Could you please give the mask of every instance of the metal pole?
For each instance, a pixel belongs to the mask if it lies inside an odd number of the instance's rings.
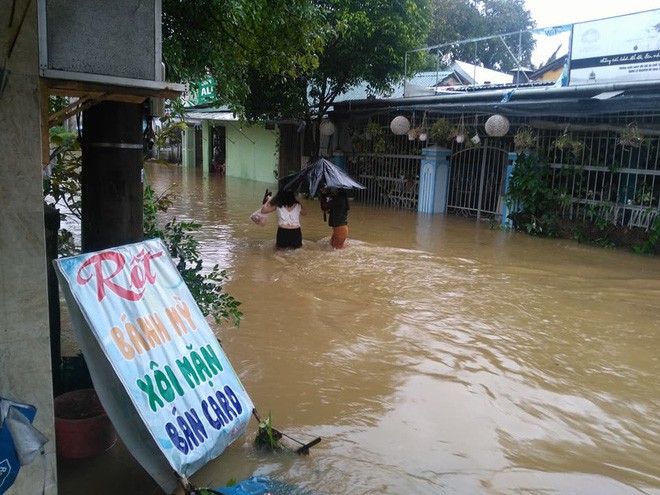
[[[404,99],[406,97],[407,77],[407,68],[408,52],[405,52],[404,61],[404,76],[403,95]]]
[[[477,219],[481,218],[482,205],[483,199],[483,194],[485,175],[485,170],[487,161],[488,143],[488,138],[485,138],[482,149],[482,160],[480,173],[479,188],[478,202],[477,211]]]

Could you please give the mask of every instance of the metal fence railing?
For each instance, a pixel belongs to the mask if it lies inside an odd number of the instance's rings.
[[[349,173],[358,179],[367,189],[354,191],[356,200],[372,206],[385,206],[404,209],[417,210],[419,191],[419,176],[422,155],[410,155],[404,156],[392,155],[362,154],[354,156],[349,162]]]
[[[552,167],[552,188],[564,194],[566,206],[563,211],[566,218],[591,221],[602,221],[624,226],[650,228],[658,215],[660,204],[660,123],[655,115],[630,114],[571,119],[568,123],[557,118],[544,120],[526,119],[511,119],[511,131],[504,138],[485,138],[480,151],[467,151],[462,145],[452,144],[451,168],[447,212],[466,215],[496,217],[502,210],[507,151],[513,149],[513,135],[520,126],[528,126],[534,133],[538,155]],[[348,172],[367,186],[366,190],[354,192],[356,200],[372,205],[415,210],[418,203],[421,150],[432,143],[408,140],[406,136],[394,136],[388,128],[392,115],[381,115],[377,126],[371,119],[350,129],[356,135],[366,136],[348,152]],[[467,117],[453,115],[446,118],[455,125],[467,121],[484,136],[483,127],[484,117]],[[637,138],[630,140],[627,133],[633,127],[637,132]],[[436,116],[428,115],[427,126],[431,127]],[[367,133],[369,125],[373,134]]]

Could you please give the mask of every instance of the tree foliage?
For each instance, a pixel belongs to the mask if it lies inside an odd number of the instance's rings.
[[[520,153],[516,161],[516,165],[510,178],[506,198],[507,204],[511,212],[509,216],[516,230],[524,231],[532,235],[547,236],[556,237],[562,209],[566,207],[566,201],[570,201],[570,196],[565,189],[553,185],[553,178],[557,172],[554,171],[545,157],[541,158],[535,153]],[[558,174],[566,174],[567,170],[560,170]]]
[[[218,101],[240,111],[250,89],[250,78],[255,73],[264,77],[295,77],[300,73],[316,66],[318,51],[322,45],[323,33],[320,15],[314,4],[308,0],[163,0],[162,30],[163,34],[163,55],[166,62],[169,79],[184,82],[196,82],[211,76],[215,78]]]
[[[163,51],[167,66],[169,79],[184,82],[194,82],[213,76],[216,83],[217,102],[224,104],[250,121],[278,118],[299,118],[311,123],[313,118],[320,120],[338,96],[361,83],[366,83],[373,94],[384,93],[403,76],[405,52],[423,44],[431,26],[430,0],[289,0],[163,0]]]
[[[405,51],[418,47],[430,29],[430,6],[427,0],[374,0],[367,2],[356,0],[328,0],[326,4],[329,32],[318,67],[308,79],[312,99],[319,114],[323,115],[338,95],[363,82],[367,84],[370,92],[377,93],[387,92],[403,76]]]
[[[535,42],[530,31],[537,25],[526,8],[524,0],[432,0],[434,26],[427,40],[427,46],[434,46],[460,42],[452,45],[439,48],[440,56],[444,57],[445,62],[457,59],[496,70],[505,71],[513,69],[519,65],[531,68],[531,57]],[[493,37],[475,42],[464,43],[467,39]],[[499,37],[508,33],[516,34]]]
[[[319,123],[337,97],[360,84],[366,84],[369,92],[375,95],[388,92],[393,84],[400,81],[404,73],[406,52],[421,45],[431,28],[431,14],[429,0],[374,0],[367,2],[360,0],[322,0],[315,3],[322,21],[323,45],[318,51],[318,64],[310,70],[300,71],[296,74],[285,74],[275,78],[253,77],[252,84],[253,90],[246,102],[246,117],[251,120],[278,117],[295,117],[304,119],[308,124]],[[315,133],[318,142],[318,125],[314,125]]]
[[[217,324],[229,322],[238,327],[243,315],[239,308],[241,303],[223,289],[228,274],[216,264],[208,270],[204,265],[199,250],[199,241],[194,237],[201,227],[200,223],[180,221],[174,218],[162,225],[159,215],[164,214],[173,203],[173,196],[167,191],[157,196],[147,184],[144,195],[144,237],[148,239],[157,237],[163,240],[173,261],[204,316],[211,316]],[[82,163],[78,136],[60,127],[52,127],[50,131],[50,142],[53,156],[43,180],[44,203],[57,209],[63,217],[71,217],[81,221],[81,171]],[[58,237],[58,248],[60,256],[71,256],[79,253],[72,232],[61,228]],[[51,106],[57,106],[58,102],[50,101]]]

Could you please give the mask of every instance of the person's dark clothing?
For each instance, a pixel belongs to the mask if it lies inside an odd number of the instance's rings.
[[[290,248],[295,249],[302,247],[302,235],[301,228],[289,229],[280,227],[277,231],[276,238],[276,244],[277,248],[282,249]]]
[[[329,217],[328,226],[335,227],[343,226],[348,224],[348,220],[349,202],[347,196],[344,194],[340,194],[331,198],[328,204]]]

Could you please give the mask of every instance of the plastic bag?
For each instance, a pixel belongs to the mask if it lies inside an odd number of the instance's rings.
[[[266,225],[268,219],[267,214],[261,213],[261,208],[251,214],[250,219],[256,224],[262,226],[262,227]]]
[[[14,482],[21,466],[31,463],[38,453],[43,453],[43,446],[48,440],[42,433],[32,426],[32,422],[36,414],[36,409],[33,405],[19,403],[0,397],[0,494],[4,493]]]

